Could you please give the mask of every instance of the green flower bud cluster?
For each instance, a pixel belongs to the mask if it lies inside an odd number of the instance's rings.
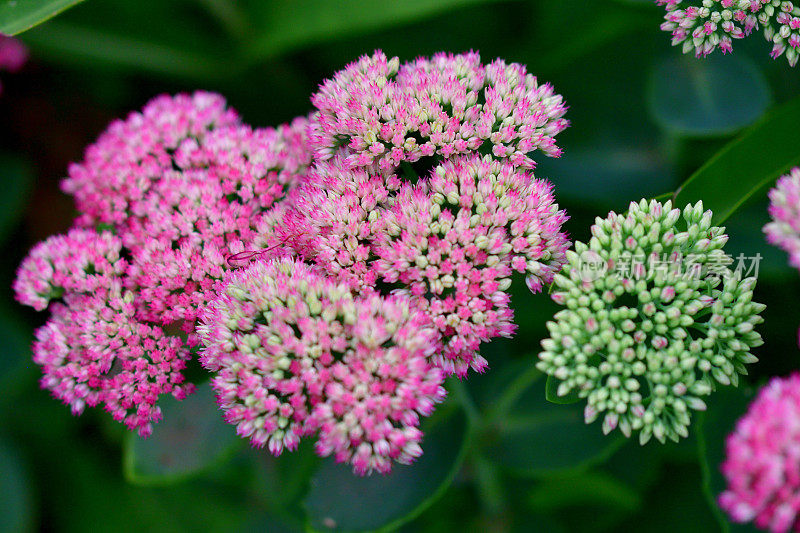
[[[643,201],[631,204],[627,214],[610,213],[606,219],[597,218],[588,245],[578,242],[568,254],[568,262],[556,277],[553,299],[563,307],[547,325],[551,337],[543,340],[537,368],[560,381],[556,393],[562,397],[574,391],[587,401],[585,416],[587,424],[602,417],[602,429],[606,434],[617,428],[627,437],[637,430],[642,445],[654,437],[661,442],[687,436],[692,410],[705,410],[704,398],[719,385],[738,385],[738,374],[746,374],[746,365],[757,360],[750,350],[762,344],[761,336],[754,329],[765,306],[751,301],[756,278],[743,278],[731,268],[732,260],[722,250],[727,240],[723,228],[711,226],[711,211],[703,211],[702,202],[687,206],[682,212],[669,202]]]

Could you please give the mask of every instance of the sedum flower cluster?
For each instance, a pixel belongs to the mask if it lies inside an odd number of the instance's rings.
[[[795,167],[787,174],[779,178],[776,185],[769,193],[770,204],[768,209],[771,221],[764,229],[768,242],[781,248],[789,254],[789,262],[794,267],[800,269],[800,167]]]
[[[795,374],[785,378],[774,378],[762,388],[744,416],[737,422],[734,430],[728,437],[726,443],[726,458],[721,467],[722,472],[727,481],[727,488],[718,498],[719,504],[735,522],[754,522],[759,528],[778,533],[796,531],[800,525],[800,437],[800,375]]]
[[[754,329],[765,306],[752,301],[755,278],[741,278],[722,249],[728,239],[723,228],[712,226],[712,212],[703,210],[702,202],[675,210],[670,202],[643,201],[631,204],[627,214],[610,213],[606,219],[596,219],[589,244],[577,242],[562,272],[556,276],[553,300],[563,307],[547,325],[551,336],[543,341],[537,367],[558,381],[557,394],[563,396],[573,392],[586,401],[585,418],[588,424],[600,417],[605,434],[618,428],[627,438],[637,431],[642,445],[653,437],[662,442],[687,437],[692,411],[706,409],[704,399],[718,385],[738,384],[738,374],[746,374],[746,365],[757,360],[750,350],[762,344],[761,337]]]
[[[800,56],[800,3],[786,0],[656,0],[657,4],[666,6],[665,22],[661,26],[662,30],[672,32],[672,45],[681,45],[684,53],[694,52],[697,57],[704,57],[718,48],[724,53],[732,52],[734,39],[741,39],[749,35],[755,30],[762,30],[765,39],[773,45],[770,55],[775,58],[785,55],[790,65],[795,66]]]
[[[19,71],[27,61],[28,57],[28,50],[20,41],[14,38],[0,34],[0,71],[4,70],[13,73]],[[0,84],[0,93],[2,93],[2,84]]]
[[[156,400],[166,393],[181,399],[193,390],[193,385],[185,382],[183,371],[198,341],[193,331],[198,311],[208,305],[215,285],[225,274],[227,255],[250,247],[262,222],[309,162],[304,147],[305,118],[275,129],[255,130],[243,124],[219,95],[201,93],[155,98],[141,111],[112,124],[86,152],[83,162],[71,166],[62,188],[74,196],[80,214],[67,234],[53,237],[37,245],[20,265],[14,287],[18,301],[39,310],[50,310],[50,320],[35,333],[34,359],[43,369],[42,385],[79,414],[86,406],[102,405],[128,427],[146,437],[162,415]]]
[[[565,213],[555,203],[551,184],[534,177],[532,154],[561,155],[553,137],[567,126],[562,98],[519,65],[497,60],[484,66],[477,53],[441,54],[404,64],[377,51],[344,68],[312,95],[313,113],[276,129],[245,126],[219,96],[206,93],[156,98],[141,111],[113,124],[70,170],[63,189],[74,196],[80,213],[71,232],[38,245],[21,265],[15,287],[18,301],[52,313],[47,324],[38,331],[34,357],[44,370],[42,385],[78,412],[86,405],[101,405],[145,436],[160,416],[156,399],[165,393],[181,398],[193,390],[182,374],[197,348],[200,363],[210,371],[223,415],[250,442],[275,454],[295,448],[302,437],[316,438],[317,453],[351,464],[356,473],[388,472],[394,463],[409,463],[422,453],[420,423],[444,397],[443,378],[487,369],[488,363],[479,353],[481,344],[516,331],[508,292],[513,274],[524,276],[532,292],[539,292],[566,263]]]
[[[398,295],[383,297],[374,292],[355,297],[348,286],[298,260],[286,258],[275,261],[256,263],[250,268],[233,272],[224,291],[207,310],[199,330],[205,349],[202,356],[204,366],[219,373],[213,380],[227,421],[238,425],[239,434],[277,454],[284,448],[295,449],[300,437],[319,432],[316,449],[322,456],[335,455],[337,460],[351,462],[357,473],[390,471],[392,460],[407,464],[421,454],[419,419],[432,413],[435,404],[444,399],[443,372],[427,362],[434,347],[435,332],[423,312],[414,308],[408,298]]]
[[[763,228],[768,242],[788,252],[790,265],[800,270],[800,167],[795,167],[787,174],[780,177],[776,185],[769,193],[770,203],[768,209],[771,221]]]

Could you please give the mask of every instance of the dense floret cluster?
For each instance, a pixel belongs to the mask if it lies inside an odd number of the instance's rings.
[[[568,254],[568,263],[555,280],[554,301],[565,307],[547,324],[551,337],[543,341],[537,367],[559,381],[557,393],[563,396],[573,391],[586,400],[585,416],[587,424],[602,416],[602,428],[605,434],[617,428],[627,437],[637,430],[642,444],[654,437],[660,441],[687,436],[692,410],[705,410],[704,398],[718,385],[738,384],[738,375],[747,373],[744,366],[757,360],[750,350],[762,344],[761,337],[754,329],[765,306],[752,301],[755,278],[742,278],[722,249],[728,239],[722,228],[711,225],[712,213],[703,211],[702,202],[673,210],[671,202],[643,201],[631,204],[627,214],[610,213],[606,219],[597,219],[588,245],[578,242]]]
[[[770,55],[775,58],[785,55],[790,65],[795,66],[800,56],[800,3],[784,0],[656,0],[657,4],[666,6],[665,22],[661,26],[662,30],[672,32],[672,45],[681,45],[684,53],[693,52],[699,57],[706,56],[718,48],[724,53],[733,51],[733,40],[745,38],[755,30],[762,30],[765,39],[773,45]]]
[[[759,393],[726,441],[726,458],[721,468],[727,482],[727,489],[718,498],[719,504],[735,522],[754,522],[759,528],[778,533],[797,531],[800,526],[800,426],[800,375],[794,374],[785,378],[773,378]]]
[[[273,453],[295,448],[302,437],[316,436],[318,453],[351,464],[356,473],[388,472],[394,462],[409,463],[422,452],[420,422],[444,397],[443,378],[487,369],[488,363],[479,353],[481,344],[516,331],[508,293],[514,273],[526,278],[531,292],[540,292],[566,262],[565,214],[555,202],[551,184],[532,175],[534,155],[560,156],[554,137],[567,126],[562,98],[519,65],[497,60],[484,66],[476,53],[440,55],[403,64],[378,52],[350,65],[323,84],[313,98],[314,112],[276,129],[256,129],[243,124],[220,96],[208,93],[157,97],[140,112],[113,123],[71,168],[62,188],[74,196],[79,213],[73,229],[36,247],[21,266],[15,288],[19,302],[52,312],[49,322],[36,334],[35,359],[46,373],[42,384],[77,411],[102,402],[116,417],[146,436],[160,416],[156,401],[165,392],[180,398],[192,390],[182,372],[196,346],[203,365],[210,371],[224,417],[256,446],[265,446]]]

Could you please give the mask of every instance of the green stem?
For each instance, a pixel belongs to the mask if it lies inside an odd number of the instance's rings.
[[[494,516],[501,514],[505,506],[505,498],[503,492],[502,485],[497,468],[477,451],[472,454],[472,463],[474,468],[479,496],[487,514]]]
[[[478,430],[482,423],[481,419],[481,415],[477,406],[462,381],[454,377],[448,380],[447,388],[452,391],[454,396],[461,405],[466,413],[469,424],[469,432],[473,433]]]
[[[533,366],[531,366],[516,377],[505,389],[502,394],[487,413],[486,419],[490,422],[494,422],[503,419],[508,412],[521,395],[534,383],[542,377],[542,373]]]

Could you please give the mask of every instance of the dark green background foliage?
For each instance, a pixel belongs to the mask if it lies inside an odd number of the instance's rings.
[[[0,529],[72,531],[243,531],[356,530],[399,527],[407,531],[608,531],[628,528],[663,531],[732,529],[712,501],[723,485],[718,468],[724,438],[759,383],[797,368],[800,279],[786,264],[785,254],[766,245],[760,229],[767,220],[765,191],[780,173],[800,161],[798,72],[765,56],[766,44],[755,38],[736,43],[736,54],[701,61],[681,56],[659,29],[662,13],[648,0],[560,0],[554,1],[408,0],[404,2],[281,0],[16,0],[0,0],[0,31],[18,32],[71,3],[79,5],[20,35],[32,50],[32,61],[17,75],[2,74],[4,90],[0,100],[0,235],[3,260],[0,271]],[[560,160],[542,160],[536,174],[554,181],[559,202],[569,210],[571,237],[585,241],[592,220],[633,200],[673,192],[692,175],[678,196],[682,203],[702,198],[729,227],[731,253],[763,254],[757,299],[768,304],[761,359],[741,389],[718,392],[684,443],[646,446],[602,435],[598,424],[583,425],[580,404],[558,405],[546,402],[546,380],[533,369],[538,343],[556,306],[544,295],[530,296],[522,285],[513,287],[518,335],[484,347],[492,370],[463,382],[449,382],[450,398],[426,424],[425,454],[414,467],[398,467],[391,477],[354,478],[349,469],[318,460],[309,444],[276,460],[263,451],[251,450],[219,417],[207,386],[185,403],[165,401],[166,420],[147,442],[127,433],[104,412],[91,410],[78,419],[37,386],[38,370],[29,358],[32,332],[45,318],[13,303],[9,287],[17,264],[33,243],[67,228],[74,214],[71,199],[59,192],[58,181],[112,118],[127,115],[156,94],[204,89],[222,92],[249,124],[272,126],[309,111],[309,96],[323,79],[358,56],[378,47],[405,60],[439,51],[479,50],[486,61],[499,57],[522,63],[565,96],[572,126],[558,138],[566,153]]]

